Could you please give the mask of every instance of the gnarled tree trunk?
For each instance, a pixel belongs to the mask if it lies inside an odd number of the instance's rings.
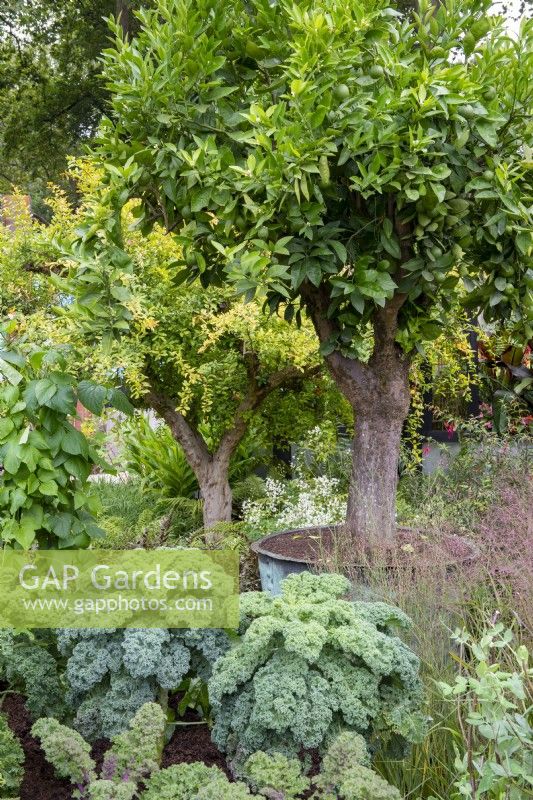
[[[396,525],[396,496],[402,427],[408,413],[410,400],[408,378],[408,368],[398,355],[389,360],[387,373],[375,375],[370,364],[372,393],[362,392],[355,386],[350,399],[354,408],[355,432],[352,447],[352,465],[346,524],[351,535],[362,539],[370,546],[389,546],[394,540]]]
[[[154,385],[144,398],[145,403],[156,411],[167,423],[174,437],[182,447],[188,462],[197,477],[203,502],[203,522],[207,540],[213,541],[213,536],[208,533],[218,522],[231,522],[232,512],[232,493],[229,481],[229,471],[231,458],[247,431],[251,412],[255,411],[272,392],[281,387],[296,387],[305,379],[319,372],[320,367],[312,367],[306,370],[301,370],[294,366],[288,366],[270,375],[268,381],[259,385],[255,374],[256,364],[251,358],[248,367],[249,382],[248,393],[242,400],[236,410],[232,425],[224,432],[215,451],[211,453],[200,433],[176,408],[176,401],[167,395]]]
[[[326,362],[337,385],[352,406],[355,420],[355,433],[352,448],[353,457],[345,532],[355,546],[368,545],[390,546],[394,541],[396,528],[395,508],[399,458],[402,428],[410,407],[409,376],[410,357],[404,354],[396,341],[398,312],[404,300],[403,295],[395,295],[383,309],[376,310],[373,321],[374,333],[374,351],[368,362],[362,362],[344,355],[336,349],[326,356]],[[330,297],[324,287],[303,286],[302,294],[321,342],[330,342],[337,333],[328,316]]]
[[[230,522],[232,517],[232,492],[229,481],[229,461],[215,456],[207,461],[197,474],[203,503],[203,525],[206,532],[220,522]]]

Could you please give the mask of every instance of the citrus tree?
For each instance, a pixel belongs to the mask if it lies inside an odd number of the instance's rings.
[[[17,333],[36,345],[61,349],[71,373],[84,380],[80,400],[98,416],[110,402],[103,385],[125,386],[138,408],[153,408],[168,424],[198,478],[203,497],[205,526],[231,518],[230,464],[244,438],[254,434],[267,443],[298,439],[326,416],[348,422],[350,416],[329,379],[323,373],[315,337],[309,323],[296,330],[279,318],[267,319],[257,302],[245,304],[227,286],[203,288],[198,280],[184,287],[179,281],[181,247],[159,227],[148,236],[130,229],[134,219],[130,205],[116,213],[117,203],[100,202],[101,173],[87,162],[74,162],[68,174],[77,187],[80,203],[74,210],[62,190],[53,188],[49,202],[53,217],[47,226],[31,218],[24,196],[11,199],[13,227],[0,227],[0,302],[2,317],[16,320]],[[90,246],[90,258],[76,247],[75,280],[63,277],[72,261],[71,242],[94,225],[98,229],[97,246]]]
[[[184,277],[199,275],[204,285],[228,281],[249,299],[262,291],[272,312],[282,307],[289,321],[304,305],[311,316],[330,372],[356,413],[352,479],[348,509],[349,532],[392,542],[400,436],[409,405],[408,368],[419,343],[439,334],[441,311],[462,292],[473,315],[482,312],[488,322],[510,316],[527,337],[532,327],[531,213],[532,167],[533,22],[523,21],[517,38],[509,38],[502,19],[491,15],[489,0],[462,0],[431,5],[421,0],[416,10],[401,12],[386,0],[304,0],[276,2],[232,0],[222,5],[209,0],[160,0],[154,10],[140,13],[140,30],[135,40],[125,41],[116,28],[116,45],[105,53],[105,72],[112,97],[111,114],[101,130],[99,156],[106,160],[111,181],[142,201],[141,225],[146,229],[159,220],[184,247]],[[370,356],[361,355],[359,343],[369,331],[373,341]]]
[[[342,401],[324,371],[312,325],[305,321],[299,328],[289,326],[280,316],[266,317],[257,301],[246,303],[228,286],[203,286],[198,279],[185,286],[180,280],[182,248],[159,227],[146,236],[133,229],[135,208],[110,202],[94,177],[86,195],[86,222],[78,228],[71,255],[72,272],[64,278],[54,278],[58,290],[71,300],[56,312],[62,316],[61,335],[74,347],[81,375],[90,373],[100,381],[125,386],[136,408],[152,408],[167,423],[197,478],[203,501],[204,528],[232,519],[232,494],[229,479],[232,460],[250,430],[266,431],[270,442],[287,437],[288,428],[296,439],[319,422],[327,411],[343,417]],[[65,253],[73,246],[70,233],[62,244]],[[91,411],[101,413],[101,403],[97,401]],[[93,242],[90,230],[98,232]]]

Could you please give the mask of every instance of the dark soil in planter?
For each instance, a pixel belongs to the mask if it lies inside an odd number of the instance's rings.
[[[22,696],[15,694],[7,694],[2,705],[2,711],[6,713],[11,728],[21,742],[25,755],[25,772],[20,793],[21,800],[72,800],[72,787],[69,781],[56,779],[53,769],[46,760],[37,740],[30,735],[32,720],[25,706]]]
[[[164,750],[162,764],[163,768],[176,764],[202,761],[208,766],[217,766],[231,778],[224,756],[212,742],[208,725],[200,721],[198,713],[191,709],[187,709],[184,715],[178,719],[178,723],[175,727],[173,735]],[[182,695],[178,693],[169,698],[169,706],[175,710],[180,702]]]
[[[363,550],[358,552],[344,535],[341,526],[322,527],[281,532],[268,537],[260,542],[261,550],[283,558],[310,564],[341,563],[350,567],[359,567],[374,562],[384,566],[408,567],[411,562],[426,559],[434,560],[438,558],[451,565],[461,563],[472,558],[475,554],[475,549],[470,542],[458,536],[447,534],[436,540],[430,538],[419,531],[405,528],[398,529],[396,547],[371,552]]]
[[[208,766],[217,766],[229,776],[225,758],[211,741],[210,730],[206,724],[176,725],[175,732],[163,752],[162,768],[177,764],[201,761]]]
[[[57,779],[52,767],[46,760],[37,740],[30,735],[32,720],[25,706],[23,696],[16,694],[6,694],[1,710],[7,715],[10,726],[21,742],[25,755],[25,772],[20,794],[20,800],[72,800],[72,786],[69,781]],[[202,761],[209,766],[214,765],[228,773],[224,756],[211,741],[210,732],[207,724],[176,725],[173,736],[165,748],[162,761],[162,768],[175,764]],[[94,744],[92,754],[99,767],[110,744],[102,739]],[[185,719],[188,722],[198,721],[198,717],[192,712],[187,712]]]

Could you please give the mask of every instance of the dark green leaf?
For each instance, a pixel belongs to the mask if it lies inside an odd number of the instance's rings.
[[[109,396],[109,402],[114,408],[123,413],[129,416],[133,413],[134,407],[126,396],[121,390],[117,389],[113,389]]]
[[[78,399],[87,410],[97,415],[101,414],[103,410],[107,392],[106,388],[92,381],[84,380],[79,383],[77,389]]]

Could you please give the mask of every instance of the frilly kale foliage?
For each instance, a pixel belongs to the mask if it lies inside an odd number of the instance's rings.
[[[24,761],[24,754],[20,743],[8,726],[7,720],[5,716],[0,713],[0,798],[12,798],[18,794],[23,775],[23,770],[22,765]]]
[[[295,800],[312,787],[314,791],[310,800],[400,800],[400,794],[396,788],[390,785],[370,768],[370,758],[364,738],[358,734],[348,731],[343,731],[333,740],[323,759],[320,774],[311,780],[302,774],[302,762],[297,759],[288,759],[280,754],[269,755],[263,752],[254,753],[244,765],[244,773],[247,781],[265,797],[274,800]]]
[[[400,792],[388,783],[370,768],[370,759],[365,740],[359,735],[345,730],[337,737],[328,750],[323,760],[320,773],[313,781],[316,791],[311,800],[317,800],[322,797],[326,800],[335,800],[340,797],[344,800],[401,800]]]
[[[224,773],[217,767],[207,767],[204,763],[197,763],[174,765],[153,775],[146,785],[146,790],[141,796],[143,800],[247,800],[258,795],[252,795],[245,784],[240,782],[230,783]]]
[[[283,800],[294,800],[310,788],[311,782],[302,772],[302,762],[298,759],[290,759],[279,753],[270,755],[258,750],[245,762],[243,775],[252,788],[268,797],[279,798]]]
[[[127,731],[115,738],[105,757],[99,776],[88,744],[79,733],[61,724],[53,718],[44,718],[35,723],[31,732],[39,739],[48,760],[60,777],[69,779],[75,787],[73,797],[79,800],[205,800],[248,800],[253,797],[264,800],[296,800],[313,788],[312,800],[401,800],[398,791],[389,785],[372,770],[365,740],[358,734],[345,731],[334,740],[324,757],[321,773],[311,781],[303,773],[301,762],[278,753],[272,755],[262,752],[254,753],[244,765],[244,775],[248,784],[241,781],[231,782],[219,768],[201,763],[181,764],[160,770],[166,719],[161,706],[148,702],[137,712]]]
[[[345,731],[333,741],[324,758],[321,772],[313,781],[303,774],[303,763],[298,759],[290,759],[279,753],[269,754],[262,752],[255,752],[244,765],[244,776],[250,788],[243,781],[229,782],[225,774],[216,767],[207,767],[204,763],[180,764],[153,774],[146,784],[146,791],[141,794],[141,800],[246,800],[253,797],[264,800],[295,800],[308,795],[310,789],[314,790],[310,800],[401,800],[398,790],[388,784],[370,768],[370,761],[365,741],[360,735]]]
[[[215,719],[212,740],[239,765],[253,751],[281,752],[294,757],[303,748],[322,747],[337,729],[344,728],[363,735],[369,742],[379,736],[396,745],[415,740],[422,721],[420,710],[422,695],[418,658],[392,630],[409,627],[409,620],[401,611],[382,603],[349,602],[340,598],[349,590],[349,581],[340,575],[316,575],[301,573],[287,578],[282,584],[282,596],[274,598],[265,593],[247,593],[241,599],[243,637],[240,642],[216,663],[208,686]]]
[[[96,779],[95,764],[91,756],[91,748],[81,735],[58,722],[53,718],[42,718],[33,725],[32,735],[40,740],[42,748],[48,761],[52,764],[58,777],[69,779],[72,783],[79,784],[88,783]]]
[[[162,690],[175,690],[189,672],[207,681],[214,661],[228,648],[228,636],[221,630],[175,630],[153,629],[101,630],[58,630],[58,646],[61,653],[68,658],[66,672],[70,687],[69,700],[77,710],[74,725],[89,740],[101,737],[111,738],[127,729],[130,720],[143,704],[154,701]]]
[[[45,715],[63,716],[66,711],[65,694],[58,666],[55,648],[55,640],[50,631],[39,631],[30,637],[25,634],[16,635],[12,630],[2,630],[0,634],[0,680],[4,681],[13,689],[19,690],[25,695],[27,708],[34,718]]]
[[[231,784],[223,772],[216,767],[208,767],[201,763],[177,765],[164,770],[159,769],[163,746],[166,717],[160,706],[153,703],[146,703],[137,713],[130,724],[129,729],[114,739],[112,746],[105,756],[100,775],[97,775],[96,765],[90,754],[90,746],[78,732],[63,725],[52,718],[41,718],[33,727],[32,732],[39,740],[48,760],[55,769],[58,776],[69,779],[75,787],[73,797],[79,800],[158,800],[246,800],[253,797],[244,783]]]
[[[163,746],[166,717],[160,706],[149,702],[139,710],[131,722],[128,730],[116,738],[111,748],[105,755],[100,777],[97,777],[96,765],[91,756],[91,748],[79,733],[61,724],[52,718],[43,718],[37,721],[32,729],[32,734],[39,739],[47,759],[51,763],[59,777],[68,778],[76,788],[72,797],[87,800],[130,800],[137,795],[139,782],[143,781],[158,769]]]

